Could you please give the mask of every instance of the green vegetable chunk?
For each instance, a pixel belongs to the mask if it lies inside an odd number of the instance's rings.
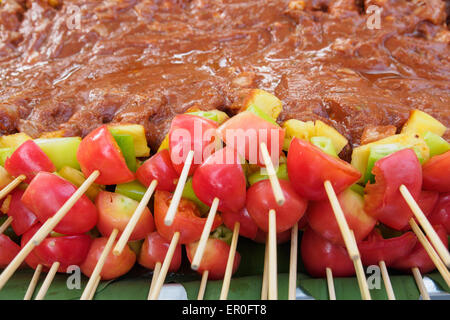
[[[57,138],[39,139],[34,140],[35,142],[44,152],[50,159],[58,170],[66,166],[79,170],[80,168],[76,155],[81,139],[80,137],[65,137],[61,138]]]
[[[209,212],[210,208],[197,197],[193,189],[192,182],[192,177],[190,177],[186,182],[185,186],[183,190],[182,197],[191,201],[195,204],[202,214],[205,214]]]
[[[253,113],[259,117],[273,124],[278,126],[277,122],[265,112],[254,104],[252,104],[245,110],[248,111],[249,111]]]
[[[311,137],[310,142],[314,145],[321,149],[324,152],[332,156],[337,157],[338,157],[336,150],[331,139],[327,137],[321,136],[313,136],[315,137]]]
[[[185,113],[188,114],[199,116],[207,119],[212,120],[218,123],[219,122],[217,114],[213,112],[205,111],[195,111],[191,112]]]
[[[131,182],[117,185],[115,191],[115,192],[121,194],[130,198],[137,201],[141,201],[147,189],[146,187],[142,185],[139,181],[136,180]]]
[[[12,148],[0,148],[0,165],[3,166],[4,166],[6,159],[11,156],[14,151],[14,149]]]
[[[438,135],[432,132],[429,131],[425,133],[424,139],[430,150],[430,157],[434,157],[433,156],[442,154],[450,150],[450,143],[449,143],[444,139]]]
[[[250,185],[252,185],[260,181],[264,180],[269,179],[269,178],[265,169],[263,167],[262,169],[252,174],[248,177],[248,181]],[[279,165],[277,171],[276,169],[276,174],[279,179],[285,180],[289,180],[287,170],[287,165],[284,163]]]
[[[134,141],[132,136],[131,135],[119,134],[113,134],[113,136],[120,148],[125,159],[126,163],[128,167],[132,172],[136,172],[137,168]]]

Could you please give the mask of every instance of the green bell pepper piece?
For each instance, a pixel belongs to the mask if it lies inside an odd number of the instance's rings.
[[[233,234],[233,231],[232,231],[224,226],[225,225],[221,225],[210,234],[211,239],[212,238],[221,240],[225,242],[229,245],[231,245],[232,238]]]
[[[269,179],[269,178],[266,171],[260,170],[259,171],[252,174],[248,177],[248,181],[250,185],[252,185],[260,181],[264,180]],[[279,165],[276,174],[279,179],[285,180],[289,180],[287,170],[287,165],[284,163]]]
[[[313,136],[315,137],[311,137],[310,142],[314,145],[321,149],[324,152],[334,157],[338,157],[336,150],[332,141],[330,138],[322,136]]]
[[[136,172],[137,168],[134,143],[133,137],[131,135],[119,134],[112,134],[115,140],[119,146],[125,159],[126,163],[128,167],[132,172]]]
[[[80,169],[80,165],[78,162],[76,155],[81,141],[81,137],[65,137],[61,138],[53,138],[37,139],[33,141],[40,147],[53,163],[58,171],[63,167],[68,166],[78,170]]]
[[[187,179],[185,186],[183,190],[182,197],[191,201],[195,204],[202,214],[205,214],[209,212],[210,208],[210,207],[201,201],[196,195],[193,189],[192,182],[192,177],[191,177]]]
[[[352,184],[354,185],[350,186],[350,189],[355,192],[362,196],[364,196],[364,187],[358,184]]]
[[[438,135],[432,132],[427,132],[424,137],[424,139],[430,150],[430,158],[436,155],[439,155],[444,153],[450,150],[450,143],[449,143],[444,139]]]
[[[0,148],[0,165],[3,166],[4,166],[6,159],[12,155],[14,151],[14,149],[12,148]]]
[[[218,123],[219,121],[217,116],[218,115],[212,112],[204,111],[195,111],[191,112],[185,113],[188,114],[199,116],[207,119],[212,120]]]
[[[138,180],[136,180],[128,183],[120,184],[116,185],[115,192],[121,194],[137,201],[141,201],[147,189],[146,187],[141,184]]]
[[[254,104],[252,104],[245,110],[248,111],[249,111],[253,113],[259,117],[277,126],[278,126],[277,122],[265,112]]]

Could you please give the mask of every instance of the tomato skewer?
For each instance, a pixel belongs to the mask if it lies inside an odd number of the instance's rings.
[[[6,186],[2,189],[0,191],[0,200],[4,198],[18,186],[26,179],[26,176],[22,174],[17,177]]]
[[[32,297],[34,292],[41,273],[43,268],[42,264],[38,264],[36,268],[32,278],[25,294],[24,299],[25,300],[31,300]]]
[[[42,285],[35,298],[35,300],[43,300],[57,272],[60,265],[60,263],[58,262],[54,262],[51,267]]]
[[[232,239],[229,253],[222,287],[220,295],[220,300],[227,300],[229,289],[231,279],[233,270],[233,268],[239,235],[240,223],[236,221],[233,231]]]

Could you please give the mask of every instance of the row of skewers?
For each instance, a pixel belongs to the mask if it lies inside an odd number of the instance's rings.
[[[362,299],[371,300],[363,265],[378,264],[381,269],[389,299],[395,298],[386,267],[412,271],[423,297],[428,297],[420,274],[436,268],[450,286],[450,257],[447,247],[449,211],[445,193],[449,191],[450,154],[447,142],[441,138],[446,128],[434,118],[415,109],[401,132],[355,148],[351,165],[337,156],[347,142],[337,131],[321,122],[287,121],[281,128],[275,121],[281,110],[281,101],[263,90],[254,90],[243,104],[241,112],[231,118],[219,111],[194,110],[174,118],[169,132],[157,153],[144,162],[135,159],[150,155],[141,126],[132,125],[103,125],[83,138],[52,138],[22,141],[9,150],[2,169],[6,180],[15,177],[0,190],[4,210],[9,216],[2,226],[1,233],[11,224],[22,237],[20,246],[0,276],[0,290],[24,261],[36,270],[25,297],[31,298],[41,271],[49,271],[35,299],[43,299],[55,274],[73,264],[79,264],[89,280],[80,299],[92,299],[101,280],[122,275],[124,270],[114,271],[116,265],[125,265],[125,273],[134,265],[136,258],[128,243],[143,239],[146,255],[139,255],[140,263],[154,270],[148,298],[154,301],[158,298],[168,272],[175,269],[181,255],[180,245],[185,245],[192,269],[202,274],[198,299],[203,298],[207,279],[224,278],[220,299],[227,299],[232,274],[239,265],[239,255],[236,251],[239,235],[267,242],[261,298],[277,299],[277,239],[291,238],[289,298],[295,300],[299,228],[305,228],[300,249],[306,268],[312,276],[327,277],[330,299],[336,299],[332,277],[357,275]],[[232,232],[229,244],[211,235],[223,222]],[[381,226],[390,233],[403,233],[387,240],[379,232]],[[102,237],[93,240],[87,235],[96,226]],[[105,191],[102,187],[116,185],[116,192]],[[154,218],[148,207],[153,196]],[[139,198],[130,199],[136,191],[141,186]],[[81,171],[76,180],[72,174],[79,167]],[[25,191],[17,188],[26,184]]]

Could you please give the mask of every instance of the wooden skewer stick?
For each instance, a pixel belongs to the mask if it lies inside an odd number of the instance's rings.
[[[181,199],[185,184],[188,177],[190,168],[192,164],[194,156],[194,151],[191,150],[188,154],[186,159],[181,173],[175,190],[167,212],[165,218],[164,223],[168,226],[172,225],[174,219],[178,208],[179,203]]]
[[[206,288],[209,272],[208,270],[205,270],[202,275],[202,277],[199,289],[197,300],[203,300]]]
[[[406,186],[402,185],[400,187],[400,191],[402,195],[414,214],[419,223],[422,227],[442,260],[449,269],[450,266],[450,255],[448,250],[441,240],[432,226],[426,217],[409,191]]]
[[[156,279],[157,279],[161,269],[161,262],[157,262],[155,265],[153,272],[152,280],[151,283],[148,295],[147,300],[150,300],[151,292],[152,294],[155,285]]]
[[[271,159],[266,145],[264,142],[260,144],[260,147],[264,162],[267,170],[267,174],[269,178],[274,195],[276,201],[278,205],[283,205],[285,201],[285,198],[282,190]]]
[[[290,258],[289,281],[289,287],[288,300],[296,300],[297,275],[298,243],[298,222],[293,227],[291,231],[291,243]]]
[[[95,285],[95,283],[98,277],[101,277],[101,272],[109,253],[110,253],[115,240],[118,234],[119,230],[115,228],[112,232],[107,242],[93,271],[80,299],[81,300],[87,300],[89,297]]]
[[[234,226],[233,234],[230,249],[227,263],[222,287],[220,296],[220,300],[227,300],[230,285],[235,257],[237,246],[239,234],[240,227],[240,223],[236,222]]]
[[[198,270],[206,247],[207,241],[209,237],[215,217],[218,208],[219,202],[219,198],[214,198],[204,227],[197,247],[194,257],[192,261],[191,268],[194,270]]]
[[[113,250],[113,254],[117,256],[121,254],[124,248],[127,244],[130,237],[132,233],[140,219],[149,202],[151,197],[156,189],[158,182],[157,180],[153,180],[149,186],[139,204],[121,235],[116,245]]]
[[[267,300],[268,296],[268,267],[269,253],[268,236],[267,234],[266,241],[265,251],[264,262],[263,274],[262,283],[261,296],[261,300]]]
[[[5,187],[1,190],[0,191],[0,200],[2,199],[15,189],[21,183],[26,179],[26,176],[24,175],[20,175],[17,177]]]
[[[24,295],[24,300],[31,300],[41,273],[43,268],[42,264],[39,264],[36,268],[34,273],[27,290],[25,296]]]
[[[59,268],[60,264],[59,262],[54,262],[51,267],[41,287],[36,296],[35,300],[43,300]]]
[[[153,290],[150,295],[150,300],[157,300],[159,297],[160,292],[163,285],[169,268],[174,254],[175,250],[180,238],[180,232],[175,232],[173,236],[167,252],[160,271],[155,284]]]
[[[330,181],[325,181],[324,186],[330,202],[338,224],[340,231],[345,243],[350,258],[354,261],[360,258],[359,251],[353,236],[352,237],[351,231],[347,223],[346,219],[339,202],[333,187]]]
[[[269,248],[268,273],[268,300],[278,300],[277,271],[277,250],[276,227],[276,212],[272,208],[269,212],[269,242],[268,240]]]
[[[423,279],[419,269],[416,267],[415,267],[411,269],[415,280],[418,287],[420,293],[424,301],[425,300],[431,300],[429,294],[423,281]]]
[[[396,300],[396,298],[393,289],[388,272],[385,262],[382,260],[383,261],[379,261],[379,265],[381,272],[384,284],[385,284],[385,286],[387,294],[389,300]]]
[[[10,225],[12,223],[13,219],[10,215],[0,227],[0,235],[3,234]]]
[[[360,258],[353,260],[354,265],[358,282],[361,294],[362,299],[365,300],[371,300],[371,297],[367,282],[365,275],[365,272]],[[356,243],[355,237],[353,232],[354,231],[350,230],[351,236],[354,242]]]
[[[84,182],[55,214],[55,215],[46,221],[21,250],[2,273],[0,276],[0,291],[6,283],[32,250],[44,240],[47,236],[64,217],[98,177],[101,173],[96,170]]]
[[[450,273],[442,261],[433,247],[428,240],[425,235],[417,224],[413,218],[409,222],[412,229],[418,238],[420,243],[421,243],[443,278],[450,288]]]
[[[95,282],[90,294],[88,298],[88,300],[93,300],[94,297],[96,293],[96,291],[101,280],[101,278],[102,277],[98,276]]]
[[[326,275],[328,290],[329,296],[329,300],[336,300],[336,296],[332,271],[331,269],[327,267],[326,270]]]

